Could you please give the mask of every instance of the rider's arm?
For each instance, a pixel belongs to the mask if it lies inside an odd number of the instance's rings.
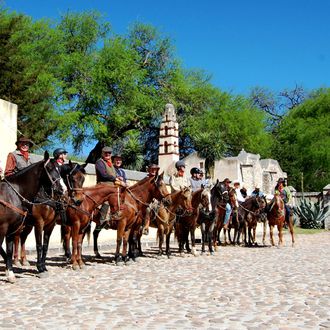
[[[4,175],[7,176],[9,176],[15,173],[16,165],[16,160],[13,154],[11,153],[9,153],[7,159],[5,171]]]

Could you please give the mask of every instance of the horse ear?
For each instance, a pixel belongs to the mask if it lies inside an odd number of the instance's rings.
[[[216,184],[220,183],[219,182],[219,179],[217,179]]]
[[[69,165],[72,166],[72,162],[73,161],[69,160]]]
[[[85,169],[85,168],[87,165],[87,163],[85,163],[82,165],[80,166]]]
[[[164,174],[164,170],[163,172],[161,172],[160,176],[159,174],[160,179],[163,179]]]
[[[47,161],[49,158],[49,154],[47,150],[46,150],[44,154],[44,161]]]

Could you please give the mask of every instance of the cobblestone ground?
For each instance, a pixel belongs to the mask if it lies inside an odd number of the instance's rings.
[[[176,252],[171,259],[157,257],[153,248],[148,249],[145,257],[122,266],[116,266],[112,261],[113,255],[103,249],[103,260],[95,259],[86,252],[86,267],[79,271],[73,271],[60,254],[52,252],[48,260],[48,277],[38,278],[34,266],[16,268],[17,280],[15,284],[10,284],[5,280],[3,263],[0,264],[1,315],[0,328],[81,329],[130,329],[135,328],[158,329],[196,328],[201,329],[315,329],[330,328],[330,231],[319,234],[311,235],[298,235],[295,248],[289,247],[289,237],[285,235],[286,246],[282,248],[266,247],[253,248],[221,246],[215,256],[201,255],[195,257],[189,254],[181,258]],[[30,255],[30,260],[35,261],[35,255]]]

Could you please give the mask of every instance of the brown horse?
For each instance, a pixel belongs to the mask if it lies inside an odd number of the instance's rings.
[[[19,265],[18,249],[19,241],[21,244],[21,255],[20,260],[23,266],[29,265],[26,255],[25,244],[27,237],[35,226],[35,234],[37,254],[37,268],[40,274],[47,271],[45,263],[50,237],[54,228],[58,214],[58,207],[61,201],[53,201],[44,193],[39,194],[35,202],[32,207],[32,215],[27,220],[24,228],[15,235],[14,248],[14,264]],[[85,177],[85,169],[86,164],[82,165],[70,162],[67,164],[63,164],[60,168],[60,173],[68,189],[69,199],[77,205],[82,198],[80,193]]]
[[[116,264],[117,263],[122,260],[125,262],[128,260],[127,251],[127,246],[131,231],[136,224],[142,223],[142,217],[153,198],[160,200],[167,198],[169,194],[163,179],[163,173],[155,177],[146,177],[127,189],[125,196],[125,203],[124,207],[121,211],[121,215],[118,219],[110,221],[110,228],[116,230],[117,230],[117,243],[115,257]],[[94,237],[94,253],[99,256],[97,241],[98,235],[101,227],[98,223],[93,233]],[[120,253],[121,246],[123,244],[122,255]]]
[[[185,244],[187,252],[196,255],[195,242],[195,231],[197,227],[198,223],[199,213],[199,206],[202,200],[203,192],[205,197],[206,195],[207,197],[206,190],[204,188],[196,190],[192,194],[192,202],[191,200],[192,209],[186,211],[183,215],[179,215],[175,227],[175,234],[178,240],[179,246],[179,252],[183,254],[184,246]],[[191,244],[192,248],[190,250],[189,243],[189,232],[191,237]]]
[[[221,182],[217,181],[215,185],[211,190],[211,197],[212,209],[215,213],[215,226],[213,236],[213,244],[216,251],[217,245],[220,244],[220,237],[221,229],[224,229],[224,236],[225,244],[227,244],[227,240],[226,236],[227,228],[229,225],[225,227],[224,222],[226,211],[226,207],[227,201],[231,206],[232,212],[236,212],[238,205],[235,189],[231,187],[229,191],[222,191]],[[229,223],[231,220],[229,218]]]
[[[238,213],[239,222],[243,224],[241,226],[243,230],[239,234],[243,231],[244,237],[244,242],[246,246],[256,245],[256,229],[259,217],[260,217],[260,212],[266,207],[266,202],[264,198],[260,197],[248,197],[244,202],[239,204]],[[246,229],[249,231],[247,236]],[[238,240],[239,242],[239,235]]]
[[[169,258],[171,254],[170,247],[170,237],[175,223],[176,217],[176,211],[179,207],[184,210],[192,210],[192,196],[190,188],[184,188],[179,191],[175,192],[170,195],[171,201],[170,205],[167,205],[167,203],[161,202],[157,210],[153,210],[154,214],[153,221],[150,225],[157,228],[157,235],[159,242],[159,255],[163,255],[163,250],[164,236],[166,236],[166,254]]]
[[[70,237],[72,237],[72,249],[71,260],[73,269],[84,268],[84,263],[82,257],[82,243],[85,232],[89,226],[91,221],[97,208],[107,201],[109,204],[113,214],[117,214],[124,206],[126,193],[124,188],[105,183],[100,183],[91,187],[83,188],[82,192],[83,196],[83,200],[80,206],[69,205],[67,209],[68,224],[64,229],[65,232],[64,237],[64,247],[66,256],[70,255],[69,247]]]
[[[274,198],[271,204],[270,208],[267,213],[268,223],[269,221],[270,235],[270,240],[273,247],[275,245],[274,241],[273,232],[274,226],[277,225],[278,231],[279,240],[278,245],[281,246],[283,245],[283,228],[285,221],[285,206],[283,201],[279,194],[275,194]],[[292,248],[294,245],[295,240],[294,239],[293,220],[291,216],[288,224],[291,236],[292,244]]]

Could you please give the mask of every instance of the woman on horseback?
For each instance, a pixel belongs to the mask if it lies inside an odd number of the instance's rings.
[[[283,178],[279,178],[276,186],[275,187],[275,194],[278,194],[282,199],[284,203],[285,207],[285,222],[288,223],[289,221],[291,209],[292,200],[292,196],[290,191],[288,187],[286,186],[285,179]]]

